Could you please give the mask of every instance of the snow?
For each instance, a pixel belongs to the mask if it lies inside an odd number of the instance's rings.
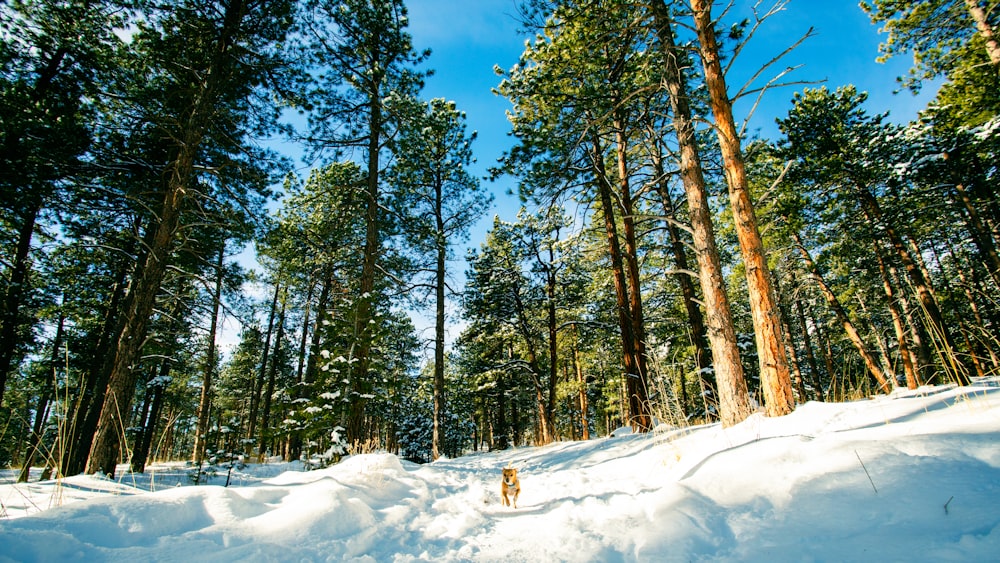
[[[233,472],[227,489],[224,472],[201,486],[191,486],[182,464],[158,464],[145,475],[125,474],[118,482],[92,476],[11,485],[15,472],[6,472],[0,490],[0,561],[462,561],[996,561],[1000,556],[1000,379],[979,379],[970,387],[933,386],[850,403],[805,403],[788,416],[768,419],[758,414],[731,428],[709,425],[467,455],[419,466],[385,453],[349,456],[336,466],[305,472],[300,464],[258,463]],[[519,468],[522,490],[517,510],[500,506],[500,469],[510,463]]]

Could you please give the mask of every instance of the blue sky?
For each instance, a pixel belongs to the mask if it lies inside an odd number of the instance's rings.
[[[481,177],[512,144],[505,112],[511,105],[490,91],[499,81],[493,66],[508,69],[515,64],[524,47],[525,36],[518,33],[516,0],[407,0],[411,32],[417,50],[432,49],[432,54],[426,66],[435,70],[423,93],[425,98],[441,97],[453,100],[467,115],[468,127],[479,134],[473,146],[478,161],[471,172]],[[899,57],[885,64],[875,62],[882,37],[855,0],[790,0],[783,12],[765,22],[742,55],[729,82],[732,90],[740,87],[744,78],[800,38],[812,25],[816,34],[784,59],[779,67],[803,65],[790,76],[798,81],[823,81],[831,89],[850,83],[870,94],[867,110],[872,113],[890,112],[890,119],[903,123],[913,118],[934,93],[930,87],[919,98],[907,93],[893,94],[898,88],[896,77],[906,74],[913,61]],[[488,186],[496,196],[493,208],[473,229],[467,246],[478,249],[495,215],[512,222],[520,206],[517,196],[506,194],[517,186],[513,178],[504,178]],[[750,131],[767,138],[778,135],[773,119],[786,115],[793,95],[802,85],[770,91],[750,122]],[[456,290],[464,285],[465,248],[456,249],[456,260],[449,264],[449,275]],[[728,24],[749,16],[754,0],[737,0],[733,11],[722,20]],[[227,350],[235,344],[238,328],[225,323],[223,343]],[[430,321],[417,310],[413,318],[419,330],[429,335]],[[448,328],[449,341],[458,335],[463,323],[451,316]],[[255,260],[249,246],[239,258],[251,268]],[[749,108],[747,104],[736,104],[736,118],[742,120]],[[308,166],[300,164],[299,172],[306,175]],[[773,5],[772,0],[762,0],[762,5]]]
[[[479,137],[473,146],[478,161],[471,172],[481,177],[512,144],[505,112],[511,104],[490,92],[499,82],[493,66],[510,69],[523,51],[526,36],[518,33],[516,0],[408,0],[410,30],[417,50],[432,49],[432,55],[425,65],[436,73],[428,79],[423,94],[426,98],[442,97],[455,101],[460,109],[466,112],[469,129],[477,131]],[[737,62],[729,79],[731,94],[763,64],[775,57],[813,27],[816,34],[783,59],[774,72],[789,66],[802,66],[789,75],[790,80],[819,82],[831,89],[850,83],[870,94],[867,108],[871,114],[889,111],[891,121],[908,122],[925,105],[933,93],[930,87],[918,98],[907,92],[896,94],[896,77],[905,75],[913,61],[898,57],[885,64],[877,63],[878,46],[884,37],[858,5],[858,0],[790,0],[783,10],[763,23]],[[793,94],[805,86],[794,86],[769,91],[747,127],[752,134],[774,139],[778,134],[774,120],[787,114]],[[473,228],[467,247],[479,248],[495,215],[512,222],[520,206],[517,196],[506,193],[516,187],[516,180],[507,177],[487,186],[495,195],[494,208]],[[722,19],[727,25],[751,16],[754,0],[735,0],[734,9]],[[449,264],[449,275],[456,288],[463,287],[465,248],[455,251],[457,260]],[[449,318],[449,342],[463,328],[460,320]],[[734,111],[737,120],[744,120],[751,104],[738,102]],[[420,330],[427,330],[429,321],[418,314],[415,321]],[[774,6],[774,0],[761,0],[761,6]],[[763,81],[774,75],[766,72]]]
[[[481,178],[511,144],[506,112],[510,104],[490,91],[499,81],[493,66],[508,69],[516,63],[524,47],[525,36],[518,33],[516,0],[408,0],[410,30],[417,50],[432,49],[432,54],[425,67],[436,70],[423,91],[424,98],[442,97],[454,101],[467,115],[468,128],[479,133],[474,146],[477,162],[471,171]],[[740,87],[747,76],[800,38],[812,26],[816,34],[784,59],[778,67],[803,65],[790,76],[797,81],[821,81],[831,89],[850,83],[869,93],[868,111],[872,113],[890,112],[890,119],[901,123],[912,119],[934,93],[929,88],[918,99],[906,92],[894,95],[898,87],[895,77],[905,75],[913,61],[899,57],[885,64],[875,62],[882,37],[855,0],[790,0],[784,10],[764,23],[738,61],[729,80],[731,92]],[[487,186],[496,195],[493,209],[472,229],[468,247],[479,248],[495,214],[508,221],[514,220],[520,205],[516,195],[506,195],[517,186],[513,178],[504,178]],[[775,118],[786,115],[792,97],[802,86],[771,90],[755,113],[748,130],[763,137],[776,137]],[[464,285],[465,247],[455,251],[456,260],[449,264],[449,274],[456,290]],[[726,25],[750,16],[754,0],[736,0],[734,10],[722,19]],[[431,323],[418,312],[414,312],[417,328],[429,336]],[[449,341],[457,335],[463,324],[455,317],[449,318]],[[735,106],[736,119],[743,120],[750,106],[745,103]],[[762,5],[773,6],[773,0],[761,0]]]
[[[505,112],[510,104],[490,91],[500,81],[493,71],[494,65],[510,68],[523,50],[525,36],[518,33],[515,0],[409,0],[410,32],[418,49],[430,48],[433,52],[426,66],[435,70],[424,91],[426,98],[443,97],[456,101],[458,107],[467,113],[469,127],[480,135],[474,146],[478,162],[474,172],[481,176],[511,144]],[[869,93],[868,112],[875,113],[890,111],[891,120],[904,122],[912,119],[928,100],[931,90],[916,98],[908,92],[893,94],[899,88],[895,78],[905,74],[913,61],[898,57],[885,64],[877,63],[878,45],[884,38],[860,8],[857,0],[790,0],[782,12],[764,22],[738,60],[729,79],[731,93],[738,89],[746,78],[801,37],[812,26],[816,33],[773,68],[803,65],[788,76],[790,80],[818,82],[832,89],[850,83]],[[786,115],[793,94],[804,86],[795,86],[769,91],[751,120],[749,130],[767,138],[778,135],[774,119]],[[519,205],[516,196],[505,195],[514,185],[514,180],[506,177],[492,187],[496,197],[494,212],[506,220],[513,220]],[[733,10],[722,19],[728,24],[750,16],[754,0],[737,0]],[[492,218],[492,212],[473,233],[471,244],[478,246]],[[735,107],[736,119],[743,120],[751,104],[742,102]],[[771,7],[773,0],[763,0],[761,6]]]

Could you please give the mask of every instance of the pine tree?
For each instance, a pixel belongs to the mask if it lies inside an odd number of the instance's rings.
[[[780,313],[765,250],[763,246],[749,193],[739,134],[736,128],[729,96],[720,60],[721,54],[715,32],[715,23],[711,14],[711,2],[704,0],[691,0],[699,43],[699,50],[713,113],[715,128],[724,161],[726,179],[729,189],[730,202],[746,274],[766,408],[769,416],[780,416],[789,413],[795,408],[789,369],[781,330]]]
[[[381,270],[385,228],[380,211],[383,201],[382,169],[384,152],[392,135],[392,118],[384,102],[390,93],[412,97],[420,86],[421,76],[412,69],[427,55],[414,52],[410,35],[406,32],[407,16],[402,0],[381,1],[363,0],[311,0],[305,4],[305,16],[300,30],[307,41],[305,54],[317,76],[316,87],[304,95],[304,105],[311,107],[309,140],[319,154],[330,149],[336,154],[358,150],[366,167],[363,191],[365,202],[365,238],[362,250],[363,260],[354,329],[357,344],[352,355],[357,361],[351,366],[352,405],[347,427],[348,440],[365,441],[365,398],[371,390],[371,349],[375,295]]]
[[[420,270],[427,271],[430,287],[434,294],[435,326],[434,346],[432,459],[440,458],[445,431],[443,416],[447,409],[445,405],[445,316],[447,285],[446,266],[451,246],[467,237],[469,228],[491,204],[492,198],[483,194],[478,181],[468,173],[467,168],[472,162],[471,144],[476,135],[465,133],[464,114],[455,108],[455,103],[436,98],[425,104],[417,104],[405,99],[395,103],[412,107],[400,121],[398,137],[395,144],[396,160],[387,178],[394,189],[392,208],[398,216],[398,221],[419,265],[416,279],[423,277]]]
[[[174,144],[164,175],[157,221],[149,227],[148,250],[131,286],[105,398],[86,469],[90,473],[100,471],[113,476],[119,457],[125,423],[122,417],[129,412],[138,375],[134,368],[142,347],[157,294],[172,257],[183,207],[196,186],[204,148],[213,145],[222,153],[237,153],[249,127],[242,121],[251,116],[262,117],[264,128],[272,114],[252,112],[256,84],[263,83],[283,64],[275,50],[287,31],[291,7],[287,2],[258,2],[235,0],[220,2],[185,0],[178,6],[153,13],[132,40],[138,66],[129,69],[137,74],[125,74],[137,80],[128,86],[142,91],[129,93],[130,99],[141,106]],[[166,80],[169,85],[150,79],[151,75]]]

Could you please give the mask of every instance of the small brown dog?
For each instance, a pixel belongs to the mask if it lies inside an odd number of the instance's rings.
[[[513,500],[513,508],[517,509],[517,499],[521,490],[516,468],[513,468],[509,463],[508,467],[502,469],[502,484],[501,486],[502,500],[504,506],[510,506]]]

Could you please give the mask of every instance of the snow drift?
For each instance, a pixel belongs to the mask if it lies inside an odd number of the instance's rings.
[[[805,403],[789,416],[771,419],[756,415],[729,430],[713,425],[480,454],[418,466],[386,454],[359,455],[324,470],[275,473],[286,465],[248,466],[228,486],[188,486],[165,466],[144,476],[124,475],[118,483],[88,475],[41,483],[0,485],[0,561],[344,561],[904,561],[997,561],[1000,545],[1000,382],[987,378],[969,387],[937,386],[846,404]],[[500,506],[500,468],[511,462],[520,469],[523,490],[516,510]]]

